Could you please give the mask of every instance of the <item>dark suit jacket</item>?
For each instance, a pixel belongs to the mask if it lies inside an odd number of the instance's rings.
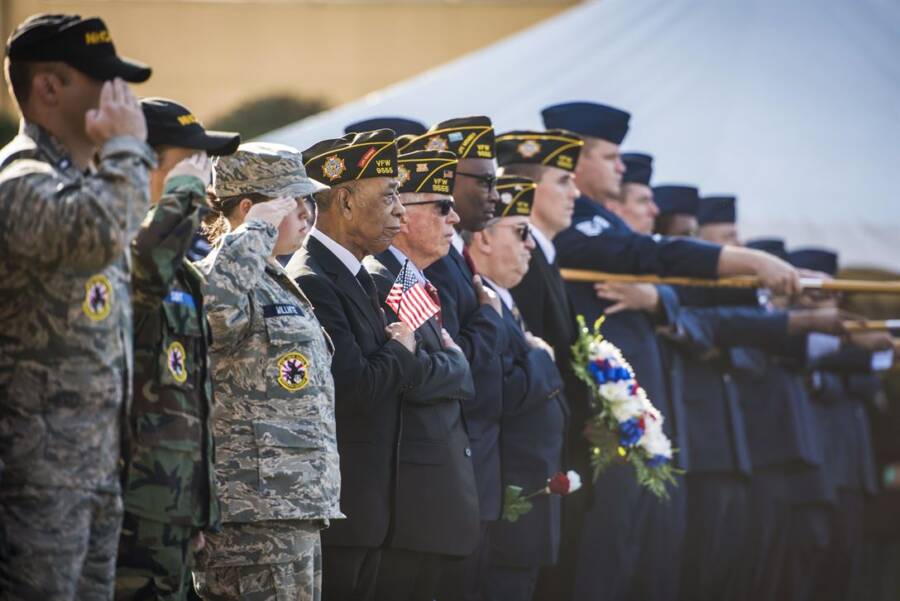
[[[514,287],[510,291],[530,332],[548,342],[554,349],[557,366],[563,378],[565,394],[571,415],[566,436],[563,464],[571,467],[581,474],[590,474],[589,445],[581,433],[591,411],[589,390],[574,374],[571,361],[571,347],[578,335],[574,310],[566,292],[558,267],[549,263],[538,245],[532,253],[528,271],[518,286]]]
[[[323,245],[314,238],[308,238],[303,248],[292,257],[286,268],[312,303],[316,316],[333,341],[332,373],[335,381],[335,411],[341,470],[341,509],[348,518],[334,521],[322,535],[325,545],[377,547],[386,541],[392,516],[392,503],[395,496],[397,450],[400,422],[400,398],[403,392],[419,384],[423,373],[417,356],[386,335],[381,317],[376,314],[365,292],[353,274]]]
[[[466,556],[474,550],[480,534],[477,490],[468,437],[462,411],[462,400],[471,401],[474,396],[474,387],[468,363],[460,351],[444,349],[437,320],[434,316],[416,330],[417,354],[423,366],[424,375],[420,384],[404,393],[401,403],[403,428],[400,437],[399,485],[396,518],[389,546],[393,548],[451,555]],[[377,257],[365,260],[366,267],[373,274],[382,303],[387,296],[401,268],[394,255],[388,250]],[[390,321],[399,321],[392,309],[384,305]]]
[[[531,348],[512,313],[504,306],[504,320],[508,333],[509,343],[503,354],[504,367],[503,386],[504,402],[501,447],[503,485],[521,486],[525,495],[541,489],[554,474],[561,470],[563,440],[568,412],[565,400],[561,393],[562,379],[552,359],[545,351]],[[501,520],[491,526],[491,561],[501,565],[528,566],[554,564],[558,556],[561,527],[561,497],[541,495],[532,499],[533,508],[515,523]]]
[[[493,521],[499,517],[502,497],[500,474],[500,427],[502,411],[502,374],[501,353],[508,343],[506,330],[501,317],[489,306],[479,304],[472,283],[472,274],[461,255],[451,246],[448,255],[425,269],[425,275],[438,290],[441,301],[443,326],[462,349],[470,365],[475,386],[475,400],[462,403],[468,427],[479,494],[480,517],[482,521]]]

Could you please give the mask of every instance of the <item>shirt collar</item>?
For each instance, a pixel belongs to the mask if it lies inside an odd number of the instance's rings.
[[[505,288],[501,287],[483,274],[481,276],[498,295],[506,306],[508,310],[513,311],[514,305],[514,301],[510,292]]]
[[[392,245],[389,248],[390,251],[398,261],[402,269],[404,265],[408,263],[408,267],[416,277],[419,282],[424,284],[428,282],[424,275],[416,265],[399,249]]]
[[[464,247],[464,242],[458,232],[454,230],[453,235],[451,242],[452,246],[462,255]]]
[[[327,248],[350,272],[355,277],[363,265],[351,252],[315,227],[310,230],[309,236],[315,238]]]
[[[531,231],[532,236],[536,243],[540,248],[549,264],[552,264],[555,259],[556,254],[556,250],[551,240],[546,237],[538,228],[532,226]]]

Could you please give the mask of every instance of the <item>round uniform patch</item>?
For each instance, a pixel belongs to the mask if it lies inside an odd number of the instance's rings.
[[[439,136],[430,137],[425,146],[425,150],[434,151],[444,151],[448,150],[448,143],[443,137]]]
[[[100,321],[106,318],[110,314],[113,297],[111,281],[105,276],[100,274],[90,277],[85,284],[85,295],[82,307],[85,314],[88,318],[94,321]]]
[[[346,169],[344,160],[337,155],[333,155],[325,159],[322,167],[324,176],[333,181],[341,177]]]
[[[168,347],[166,351],[166,358],[168,370],[174,379],[179,383],[184,383],[187,378],[186,351],[180,342],[174,341]]]
[[[404,165],[398,165],[398,177],[399,185],[404,185],[410,180],[411,174],[408,168]]]
[[[305,356],[297,352],[291,352],[283,355],[278,359],[277,364],[278,371],[277,376],[277,380],[279,384],[288,391],[293,392],[300,390],[308,384],[308,375],[309,361]]]
[[[526,140],[518,145],[517,151],[522,157],[526,158],[530,158],[534,156],[540,152],[541,148],[540,144],[534,140]]]

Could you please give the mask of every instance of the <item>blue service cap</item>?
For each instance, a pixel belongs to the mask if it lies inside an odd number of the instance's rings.
[[[617,145],[621,144],[628,130],[630,117],[628,112],[606,105],[590,102],[568,102],[554,105],[544,108],[541,113],[545,127],[549,129],[565,129],[585,136],[589,136],[606,140]]]
[[[355,133],[359,133],[383,129],[390,129],[394,131],[397,137],[404,135],[420,136],[427,131],[427,127],[422,123],[415,120],[399,117],[376,117],[363,120],[347,125],[344,130],[344,134]]]
[[[813,270],[835,276],[838,270],[838,257],[837,253],[831,250],[823,248],[813,248],[812,247],[794,250],[788,254],[788,261],[797,268]]]
[[[662,185],[653,188],[654,202],[659,209],[659,216],[675,214],[680,214],[696,216],[698,211],[699,197],[699,191],[696,187],[684,185]]]
[[[698,212],[698,225],[703,225],[719,223],[728,223],[732,224],[736,223],[736,197],[732,196],[709,196],[700,198]]]
[[[779,238],[758,238],[747,242],[746,247],[763,251],[773,255],[783,260],[787,260],[787,252],[784,240]]]
[[[625,166],[625,171],[622,179],[622,183],[637,183],[649,186],[653,171],[653,158],[649,154],[633,152],[634,153],[625,153],[620,156]]]

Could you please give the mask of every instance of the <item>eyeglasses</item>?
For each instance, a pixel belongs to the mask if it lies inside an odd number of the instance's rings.
[[[438,200],[424,201],[405,203],[404,206],[410,206],[432,204],[438,205],[441,216],[447,216],[454,207],[455,205],[453,199],[442,199]]]
[[[472,178],[478,180],[482,186],[489,190],[493,189],[496,185],[498,176],[490,174],[474,174],[457,171],[455,175],[459,175]]]
[[[527,241],[531,233],[531,224],[495,224],[494,227],[510,227],[515,229],[517,234],[520,238],[522,242]]]

